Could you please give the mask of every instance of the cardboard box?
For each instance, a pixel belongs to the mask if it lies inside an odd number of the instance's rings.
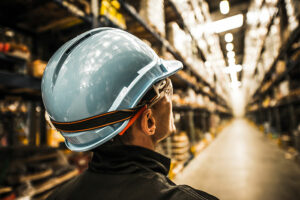
[[[42,78],[44,71],[46,67],[47,63],[41,60],[36,60],[32,62],[29,66],[30,67],[29,71],[31,75],[37,78]]]

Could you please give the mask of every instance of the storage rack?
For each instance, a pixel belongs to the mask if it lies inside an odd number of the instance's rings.
[[[223,106],[229,112],[219,112],[226,115],[230,115],[230,111],[226,104],[224,99],[215,93],[215,91],[213,87],[198,75],[190,65],[186,63],[185,59],[172,47],[166,39],[161,36],[143,20],[133,8],[126,2],[121,0],[120,3],[125,14],[130,16],[132,20],[138,22],[152,38],[154,38],[164,47],[177,59],[181,61],[186,66],[186,70],[190,71],[197,79],[201,83],[205,86],[209,88],[209,92],[205,91],[186,80],[175,74],[177,80],[181,80],[181,84],[186,86],[190,86],[195,89],[197,92],[207,96],[218,104]],[[39,80],[30,77],[10,74],[5,73],[0,75],[7,77],[2,79],[1,80],[1,84],[9,86],[13,82],[6,82],[11,79],[13,75],[23,88],[35,89],[39,89],[37,85],[39,85]],[[67,13],[63,15],[75,16],[80,19],[85,24],[87,24],[87,27],[93,27],[93,18],[95,18],[92,13],[89,15],[79,15],[73,11],[69,9],[66,5],[64,5],[62,0],[54,0],[53,2],[59,6],[59,7]],[[26,33],[30,32],[30,34],[35,36],[39,33],[35,33],[31,30],[20,27],[15,26],[15,23],[5,23],[2,25],[8,26],[14,29],[19,30]],[[105,16],[100,16],[96,19],[99,19],[98,24],[101,27],[101,21],[104,25],[108,25],[120,28],[116,25]],[[186,27],[179,13],[176,8],[171,1],[168,1],[172,8],[176,14],[177,20],[182,21],[183,27]],[[35,2],[34,8],[42,5]],[[205,59],[199,48],[198,47],[201,57]],[[25,82],[19,82],[23,80]],[[52,1],[46,1],[51,2]]]
[[[197,77],[197,80],[205,86],[209,88],[209,92],[203,90],[194,85],[187,80],[181,78],[180,76],[176,75],[177,79],[182,81],[181,84],[190,86],[196,90],[197,92],[207,96],[213,101],[223,106],[229,112],[225,114],[231,115],[226,103],[223,98],[216,94],[214,88],[195,72],[194,70],[176,50],[169,43],[166,39],[159,34],[140,17],[133,7],[126,2],[122,0],[120,0],[122,11],[125,15],[129,15],[131,19],[137,22],[141,26],[146,30],[142,33],[148,32],[148,34],[158,42],[177,59],[181,61],[185,65],[187,71],[191,72],[193,76]],[[83,15],[80,15],[72,10],[63,3],[63,0],[54,0],[52,1],[48,0],[44,2],[49,4],[54,3],[59,6],[55,10],[59,9],[63,16],[75,17],[82,21],[77,24],[84,24],[88,27],[94,27],[93,18],[97,18],[98,20],[97,26],[102,26],[101,21],[104,25],[108,25],[120,28],[105,16],[94,17],[92,13]],[[10,74],[1,72],[1,84],[8,87],[10,86],[30,89],[31,90],[39,90],[39,80],[28,76],[15,74]],[[11,23],[9,20],[1,23],[1,25],[5,26],[10,27],[15,30],[20,30],[23,34],[23,32],[38,37],[38,34],[52,34],[46,32],[50,30],[45,30],[46,33],[40,33],[31,29],[33,25],[29,24],[27,28],[19,27],[15,23]],[[172,7],[176,14],[178,20],[182,21],[183,26],[186,27],[176,8],[171,1],[167,1]],[[43,4],[34,1],[32,7],[35,8],[43,6]],[[205,59],[203,55],[199,49],[200,56]],[[48,19],[50,24],[53,24],[52,20]],[[49,53],[46,57],[52,55]],[[3,54],[0,58],[3,58]],[[53,29],[55,26],[53,25]]]
[[[135,10],[134,8],[124,1],[120,0],[120,2],[125,11],[127,11],[130,16],[140,23],[140,25],[144,27],[147,32],[148,32],[156,39],[177,59],[181,61],[186,68],[194,74],[198,79],[198,81],[202,83],[210,88],[210,90],[214,91],[214,89],[204,80],[198,75],[197,74],[194,70],[185,60],[169,43],[165,38],[161,36],[152,28],[143,20]],[[203,55],[202,52],[201,55]]]
[[[12,4],[6,5],[0,9],[3,14],[0,14],[0,25],[11,29],[33,38],[33,43],[32,50],[34,58],[40,58],[47,60],[61,44],[78,34],[93,27],[109,26],[118,28],[122,28],[104,15],[94,15],[92,11],[88,14],[80,14],[72,9],[62,0],[46,0],[42,2],[37,0],[32,2],[29,6],[24,2],[20,4],[15,12],[11,12],[17,4],[14,0]],[[175,75],[172,79],[176,88],[193,88],[196,92],[208,97],[222,108],[212,111],[205,108],[200,108],[188,106],[174,106],[174,112],[185,113],[195,112],[195,115],[202,115],[201,122],[204,132],[209,131],[210,125],[210,115],[218,115],[223,119],[227,119],[231,117],[231,112],[224,99],[216,93],[214,86],[212,86],[196,73],[192,66],[186,62],[185,58],[180,55],[170,43],[154,29],[144,21],[130,4],[122,0],[120,0],[121,7],[120,12],[131,22],[143,29],[142,33],[152,40],[153,44],[158,44],[162,50],[170,52],[174,57],[182,62],[186,71],[196,78],[199,83],[209,89],[204,89],[183,78],[179,75]],[[1,148],[0,151],[5,151],[13,149],[27,149],[27,151],[38,151],[45,148],[45,152],[53,152],[52,148],[47,148],[46,123],[44,116],[45,111],[41,100],[40,87],[41,80],[28,75],[9,72],[0,71],[0,88],[1,96],[7,95],[20,97],[30,103],[30,107],[29,116],[30,120],[29,124],[29,145],[23,147],[17,146],[13,146],[15,138],[9,139],[10,143],[9,147]],[[37,24],[27,20],[36,16],[30,15],[30,11],[34,13],[41,8],[47,11],[47,15],[41,19],[42,23]],[[26,60],[0,53],[0,60],[6,60],[13,63],[21,63],[25,68],[27,64]],[[168,5],[172,8],[175,13],[175,17],[179,24],[188,31],[180,14],[170,0],[167,0]],[[66,27],[62,27],[64,18],[74,19],[75,23]],[[198,46],[199,55],[205,62],[205,57]],[[50,39],[57,39],[56,44],[51,44]],[[36,146],[37,136],[40,140],[40,145]],[[41,109],[38,113],[36,110],[37,106]],[[61,31],[61,34],[57,34],[57,30]],[[96,5],[92,3],[90,8]],[[39,122],[39,130],[36,129]],[[190,136],[192,139],[196,136]],[[46,53],[43,49],[47,49]],[[38,131],[39,135],[35,135]],[[57,21],[62,23],[55,23]],[[198,141],[191,141],[194,143]]]
[[[300,111],[299,107],[300,101],[299,84],[298,80],[299,74],[299,67],[300,63],[299,48],[300,26],[298,25],[290,34],[286,41],[284,41],[277,55],[274,59],[261,82],[261,85],[256,90],[253,95],[252,100],[247,107],[247,116],[257,123],[263,126],[266,133],[270,134],[274,138],[278,138],[281,142],[281,146],[286,147],[291,146],[300,152],[299,139],[299,123]],[[276,98],[276,90],[283,81],[287,81],[297,87],[289,91],[288,95]],[[276,72],[276,68],[279,62],[285,62],[285,69],[280,73]],[[284,2],[279,0],[280,9],[284,9]],[[267,33],[269,33],[271,25],[274,20],[275,15],[269,24]],[[279,10],[279,11],[276,15],[282,18],[283,12]],[[265,47],[262,47],[258,58],[260,58]],[[298,15],[297,19],[300,23],[299,16]]]

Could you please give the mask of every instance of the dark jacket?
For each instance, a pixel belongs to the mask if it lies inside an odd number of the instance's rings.
[[[166,177],[168,173],[171,160],[155,152],[141,147],[120,145],[121,146],[110,146],[106,145],[98,148],[94,151],[94,155],[92,160],[89,164],[89,168],[83,173],[56,190],[48,199],[65,200],[118,200],[126,199],[127,200],[169,200],[173,199],[184,200],[215,200],[218,199],[204,192],[197,190],[185,185],[177,185]]]

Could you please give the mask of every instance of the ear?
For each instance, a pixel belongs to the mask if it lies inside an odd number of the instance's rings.
[[[143,132],[147,135],[149,135],[149,136],[154,134],[156,129],[156,123],[151,109],[148,109],[144,111],[141,117],[141,128]]]

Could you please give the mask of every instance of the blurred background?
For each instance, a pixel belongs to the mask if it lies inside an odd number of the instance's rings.
[[[44,199],[58,186],[78,175],[86,169],[91,156],[90,152],[74,153],[66,149],[62,136],[47,124],[41,96],[41,78],[47,62],[55,51],[68,40],[92,28],[109,26],[125,30],[137,36],[154,49],[159,56],[165,59],[177,59],[183,63],[184,69],[171,77],[174,86],[173,107],[177,132],[166,139],[157,147],[157,151],[171,158],[172,162],[169,177],[178,184],[188,184],[198,189],[204,190],[222,199],[300,199],[300,125],[299,121],[300,83],[300,0],[125,0],[0,0],[0,7],[0,196],[0,200],[25,199]]]

